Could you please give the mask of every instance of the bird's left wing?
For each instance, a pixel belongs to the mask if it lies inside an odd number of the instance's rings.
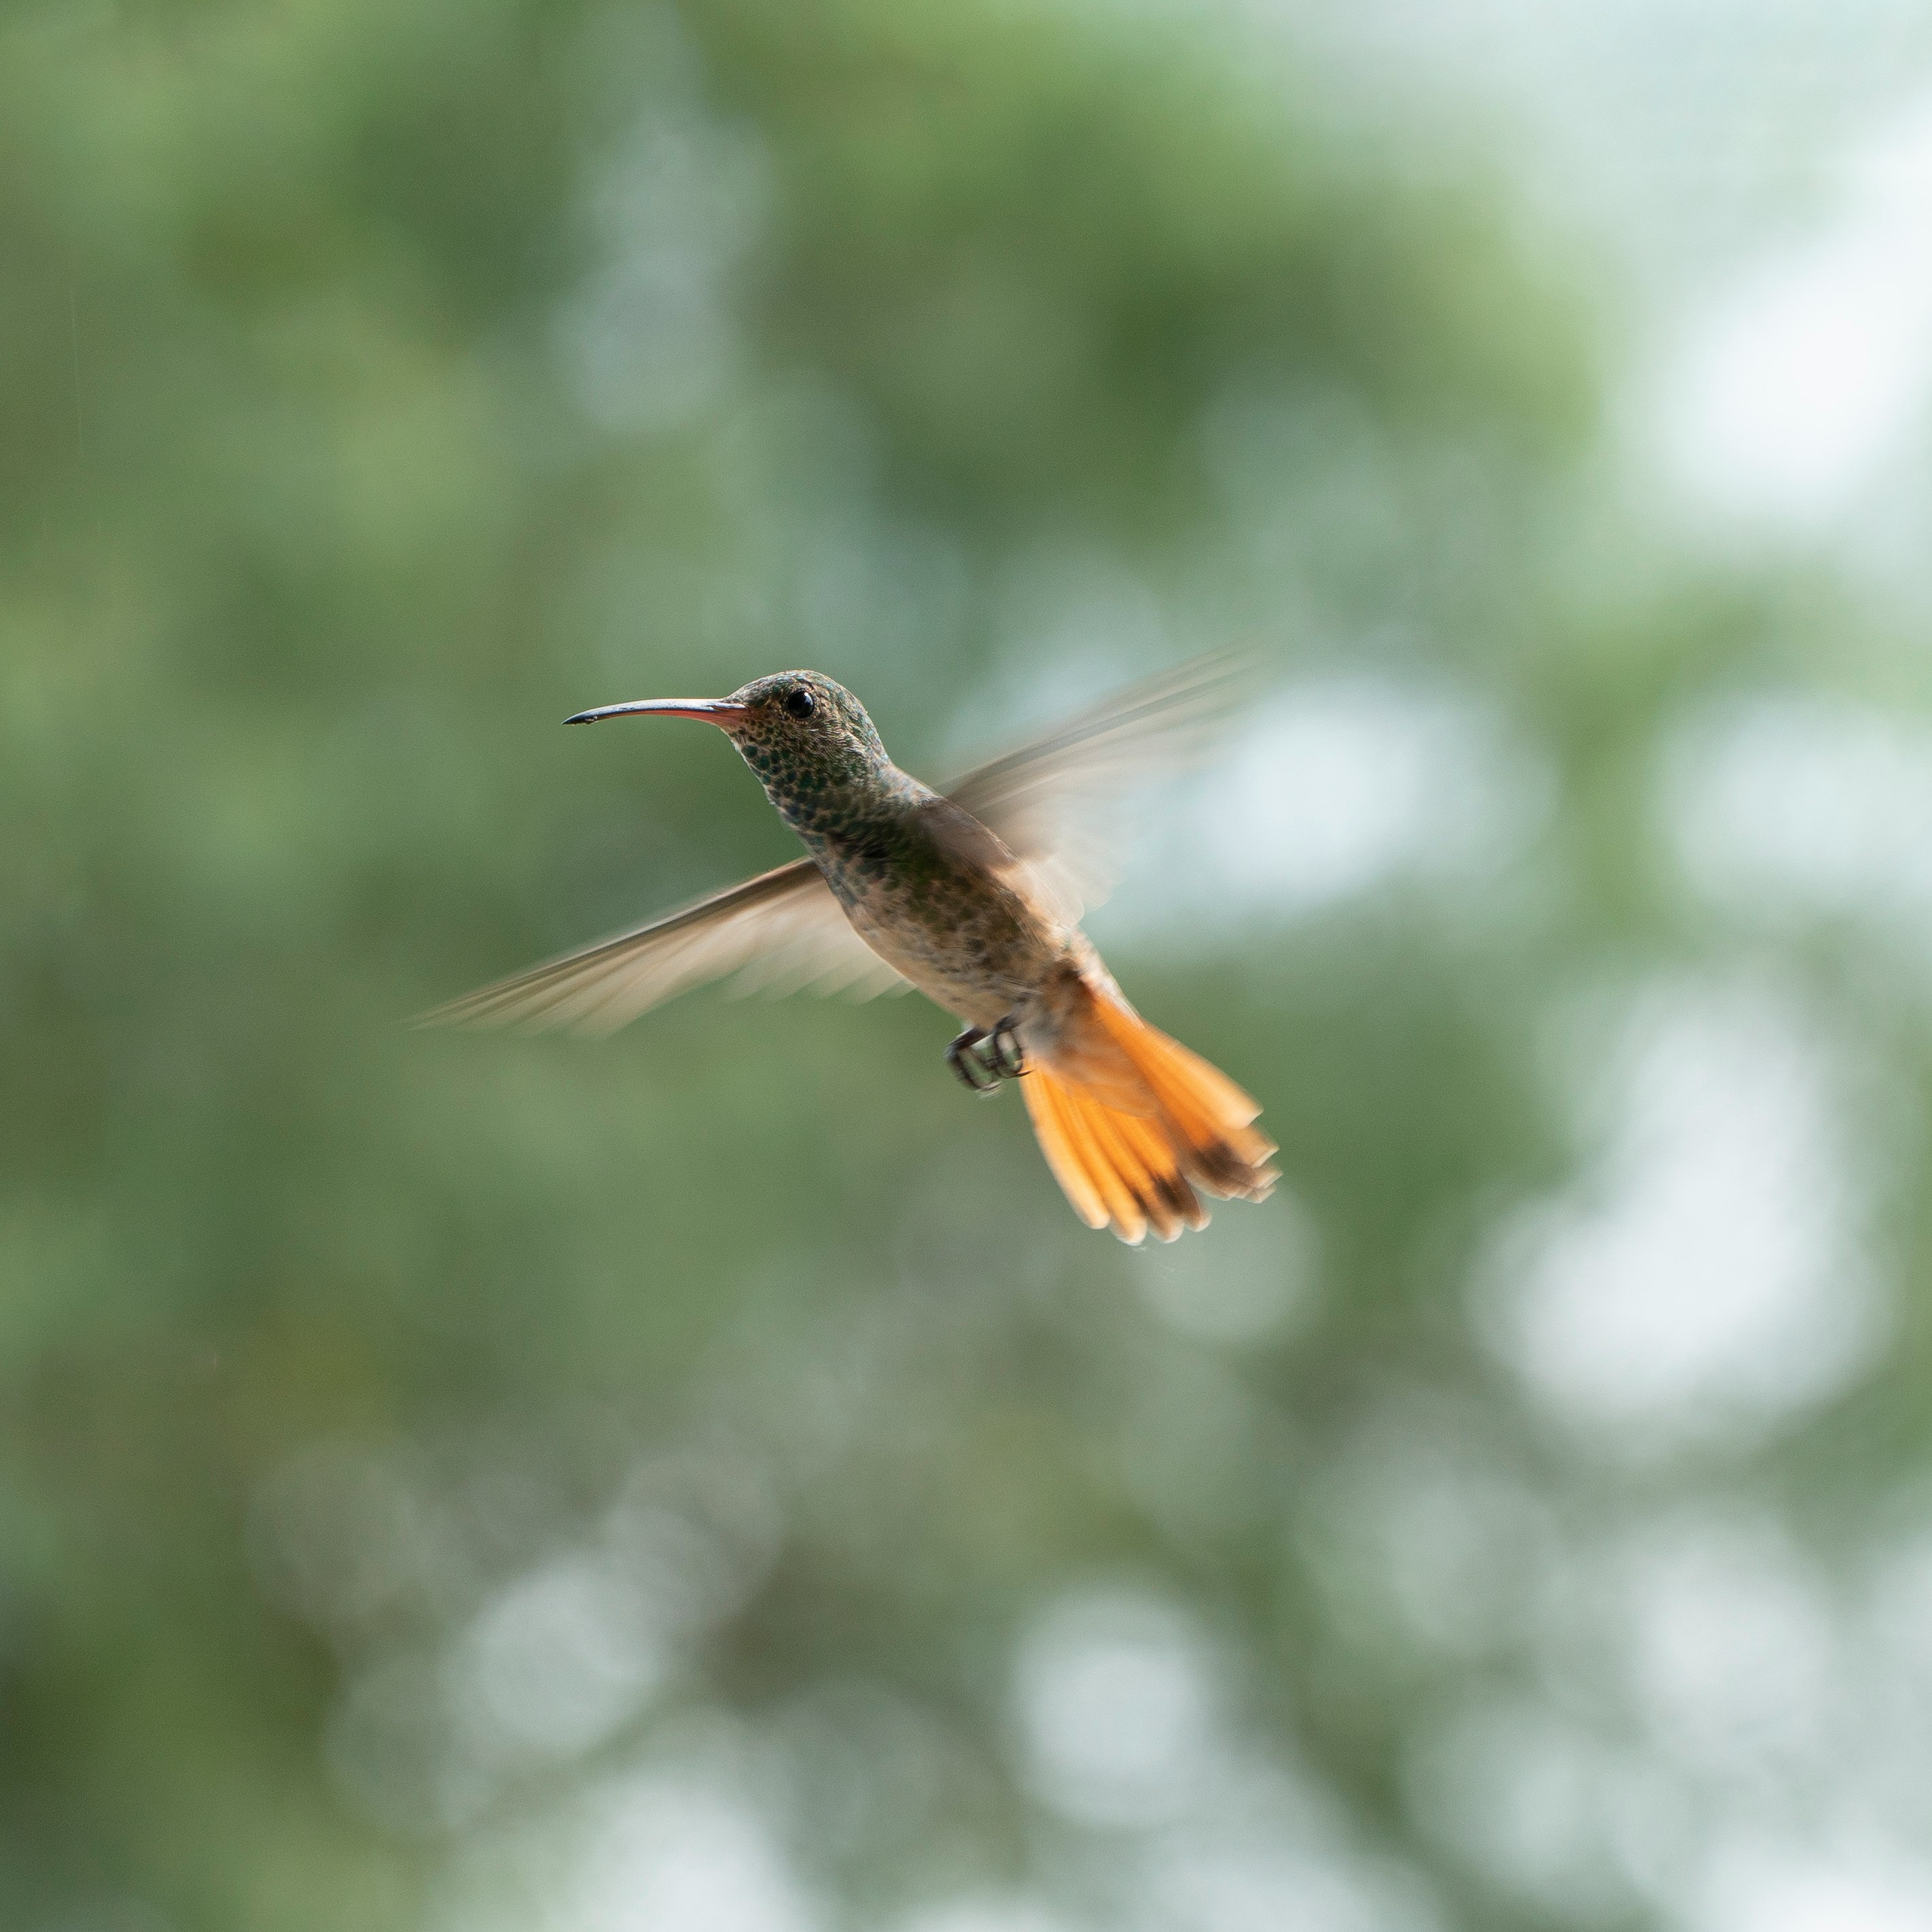
[[[859,938],[812,860],[806,857],[761,874],[650,922],[457,999],[423,1016],[418,1024],[512,1029],[533,1033],[563,1028],[599,1036],[614,1031],[653,1006],[694,985],[736,973],[742,990],[848,992],[860,998],[904,988],[906,982]]]

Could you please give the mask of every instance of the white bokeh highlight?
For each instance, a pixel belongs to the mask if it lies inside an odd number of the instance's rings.
[[[1576,1187],[1514,1216],[1499,1234],[1478,1300],[1486,1337],[1556,1418],[1631,1454],[1663,1454],[1701,1438],[1764,1428],[1847,1387],[1871,1361],[1886,1330],[1886,1300],[1864,1247],[1858,1177],[1840,1122],[1838,1069],[1795,1009],[1749,985],[1654,988],[1639,1000],[1615,1047],[1607,1134],[1594,1168]]]
[[[1840,163],[1837,202],[1812,230],[1774,248],[1688,322],[1651,404],[1666,465],[1696,502],[1774,527],[1820,526],[1838,514],[1924,426],[1932,394],[1932,98],[1916,101],[1876,138],[1861,140]]]
[[[1932,724],[1839,698],[1767,691],[1716,707],[1686,722],[1666,746],[1662,799],[1666,825],[1688,883],[1713,908],[1773,932],[1811,920],[1855,920],[1932,952]]]
[[[1137,816],[1133,864],[1118,900],[1091,923],[1098,937],[1172,952],[1224,949],[1231,934],[1255,924],[1316,917],[1387,890],[1489,888],[1526,860],[1547,816],[1551,796],[1547,768],[1486,704],[1446,687],[1388,674],[1311,677],[1268,692],[1214,742],[1200,770],[1152,799]]]
[[[638,1712],[664,1672],[665,1660],[650,1604],[635,1580],[617,1566],[573,1555],[549,1564],[500,1592],[459,1640],[450,1666],[450,1694],[488,1730],[490,1744],[513,1754],[562,1758],[580,1754],[602,1741]]]
[[[1096,1824],[1146,1825],[1185,1813],[1215,1769],[1218,1741],[1210,1660],[1200,1637],[1181,1613],[1154,1600],[1124,1594],[1099,1594],[1064,1600],[1043,1616],[1024,1644],[1016,1675],[1016,1719],[1024,1772],[1044,1801],[1070,1817]]]

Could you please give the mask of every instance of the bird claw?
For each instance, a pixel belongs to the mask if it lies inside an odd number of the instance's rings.
[[[956,1076],[970,1090],[983,1096],[995,1092],[1000,1083],[999,1077],[989,1069],[976,1049],[987,1036],[982,1029],[968,1028],[950,1043],[946,1051],[945,1060]]]
[[[1004,1078],[1019,1077],[1026,1070],[1015,1022],[1008,1018],[990,1030],[975,1028],[965,1030],[950,1044],[944,1055],[950,1067],[965,1086],[982,1097],[995,1094]]]
[[[1018,1078],[1027,1071],[1015,1020],[1010,1017],[1000,1021],[991,1033],[983,1052],[984,1062],[997,1077]]]

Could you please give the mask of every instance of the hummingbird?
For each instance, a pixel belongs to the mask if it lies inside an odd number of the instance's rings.
[[[982,1095],[1018,1080],[1045,1160],[1078,1216],[1132,1245],[1207,1224],[1202,1196],[1260,1201],[1272,1190],[1276,1145],[1253,1126],[1260,1106],[1227,1076],[1137,1014],[1078,922],[1104,885],[1094,848],[1072,836],[1078,805],[1102,800],[1156,753],[1186,741],[1237,684],[1226,661],[1208,660],[1133,688],[1044,738],[976,769],[942,794],[896,766],[859,699],[824,674],[799,669],[757,678],[724,698],[637,700],[575,713],[572,725],[633,716],[701,720],[724,731],[806,850],[806,856],[638,927],[455,1000],[423,1016],[424,1023],[609,1034],[689,986],[735,973],[746,987],[921,992],[962,1022],[944,1058],[962,1083]]]

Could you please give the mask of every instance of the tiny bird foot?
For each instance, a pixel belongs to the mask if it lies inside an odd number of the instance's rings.
[[[1018,1078],[1027,1071],[1014,1016],[1010,1016],[999,1022],[992,1031],[982,1056],[986,1064],[997,1077]]]
[[[995,1091],[1000,1083],[998,1076],[990,1070],[978,1049],[988,1036],[985,1029],[969,1027],[948,1045],[945,1055],[946,1062],[960,1082],[976,1094],[986,1096]]]

